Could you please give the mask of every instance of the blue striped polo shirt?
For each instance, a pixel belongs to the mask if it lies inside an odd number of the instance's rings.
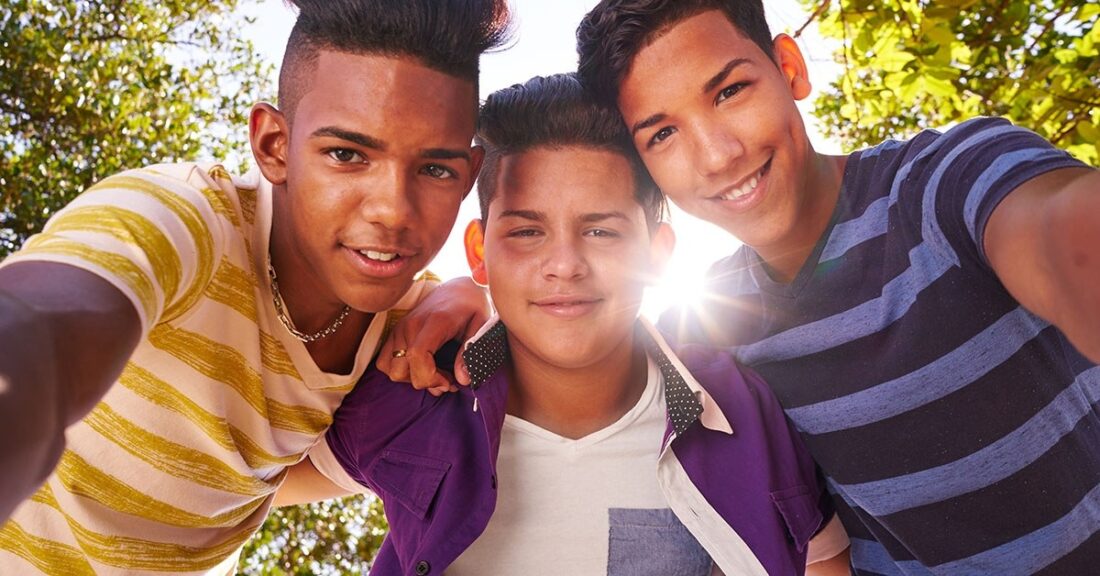
[[[1082,165],[1037,135],[1001,119],[978,118],[943,132],[927,131],[906,142],[892,141],[850,155],[833,219],[800,273],[788,284],[773,282],[748,246],[714,265],[708,277],[710,297],[703,306],[668,312],[661,326],[682,341],[706,341],[732,347],[737,358],[764,375],[825,473],[839,513],[851,537],[855,574],[1094,574],[1100,554],[1100,369],[1080,355],[1057,328],[1026,310],[1006,291],[990,268],[981,241],[988,218],[1000,200],[1025,181],[1050,170]]]

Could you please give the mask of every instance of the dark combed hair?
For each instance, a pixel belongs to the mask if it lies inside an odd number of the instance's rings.
[[[279,78],[279,103],[285,112],[292,113],[309,80],[308,70],[316,60],[319,49],[355,54],[374,54],[393,57],[413,57],[427,67],[477,84],[480,54],[501,46],[511,37],[511,14],[506,0],[285,0],[298,9],[298,15],[288,40]]]
[[[733,25],[774,60],[773,38],[766,20],[762,0],[603,0],[582,19],[577,31],[578,72],[581,79],[601,101],[613,104],[617,102],[620,84],[630,71],[634,58],[639,52],[682,20],[710,10],[720,10]]]
[[[606,150],[622,155],[632,166],[636,200],[643,208],[651,231],[661,220],[665,211],[665,201],[663,195],[647,171],[634,146],[632,139],[617,110],[598,102],[581,84],[575,73],[532,78],[523,84],[517,84],[491,94],[481,108],[476,142],[485,148],[486,155],[478,181],[478,193],[482,219],[487,218],[489,205],[495,194],[500,164],[504,157],[539,148],[559,148],[575,146]]]

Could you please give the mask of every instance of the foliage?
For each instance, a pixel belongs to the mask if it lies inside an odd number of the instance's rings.
[[[340,575],[363,574],[369,570],[369,561],[375,557],[388,528],[380,500],[372,496],[357,495],[345,498],[296,507],[288,507],[274,510],[258,533],[247,544],[242,554],[240,574],[271,576],[298,575]]]
[[[815,13],[822,35],[840,40],[836,55],[845,72],[815,101],[816,115],[823,121],[825,132],[851,146],[871,145],[891,137],[905,137],[924,127],[937,127],[978,115],[1000,115],[1035,131],[1086,162],[1100,166],[1100,29],[1096,26],[1100,4],[1082,0],[800,0]]]
[[[250,43],[239,35],[244,20],[236,15],[238,0],[12,0],[0,4],[0,258],[15,249],[54,212],[99,179],[122,170],[153,163],[209,157],[223,158],[244,147],[249,106],[266,93],[273,67],[262,62]]]

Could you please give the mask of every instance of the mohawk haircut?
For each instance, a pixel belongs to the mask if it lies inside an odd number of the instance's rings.
[[[537,76],[522,84],[517,84],[491,94],[481,108],[476,142],[485,148],[485,156],[477,187],[482,220],[487,218],[489,205],[495,196],[500,165],[504,157],[521,153],[537,148],[559,148],[577,146],[610,151],[626,158],[632,169],[636,200],[645,213],[651,232],[661,220],[665,212],[664,196],[649,174],[635,148],[632,139],[617,110],[600,103],[585,90],[574,72],[543,77]]]
[[[579,60],[578,75],[600,100],[611,105],[617,104],[620,84],[630,72],[635,56],[679,22],[710,10],[719,10],[743,34],[759,47],[774,61],[773,35],[767,25],[762,0],[603,0],[582,19],[576,33]]]
[[[477,84],[480,54],[508,42],[511,34],[511,16],[506,0],[285,0],[298,9],[298,16],[289,37],[280,72],[278,95],[280,108],[290,117],[309,85],[311,72],[321,49],[354,54],[371,54],[392,57],[411,57],[431,69]]]

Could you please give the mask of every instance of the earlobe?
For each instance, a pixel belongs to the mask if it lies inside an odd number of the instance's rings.
[[[261,172],[268,181],[276,185],[284,184],[287,178],[287,151],[289,139],[289,129],[284,115],[270,104],[258,103],[251,109],[249,127],[249,138],[254,157]]]
[[[474,281],[481,286],[488,286],[488,279],[484,259],[484,233],[482,221],[478,219],[474,219],[467,225],[464,235],[464,243],[467,260],[471,271],[471,275]]]
[[[805,60],[796,41],[786,34],[779,34],[774,41],[773,47],[778,66],[785,77],[795,100],[802,100],[809,96],[812,87],[808,77],[808,71]]]

